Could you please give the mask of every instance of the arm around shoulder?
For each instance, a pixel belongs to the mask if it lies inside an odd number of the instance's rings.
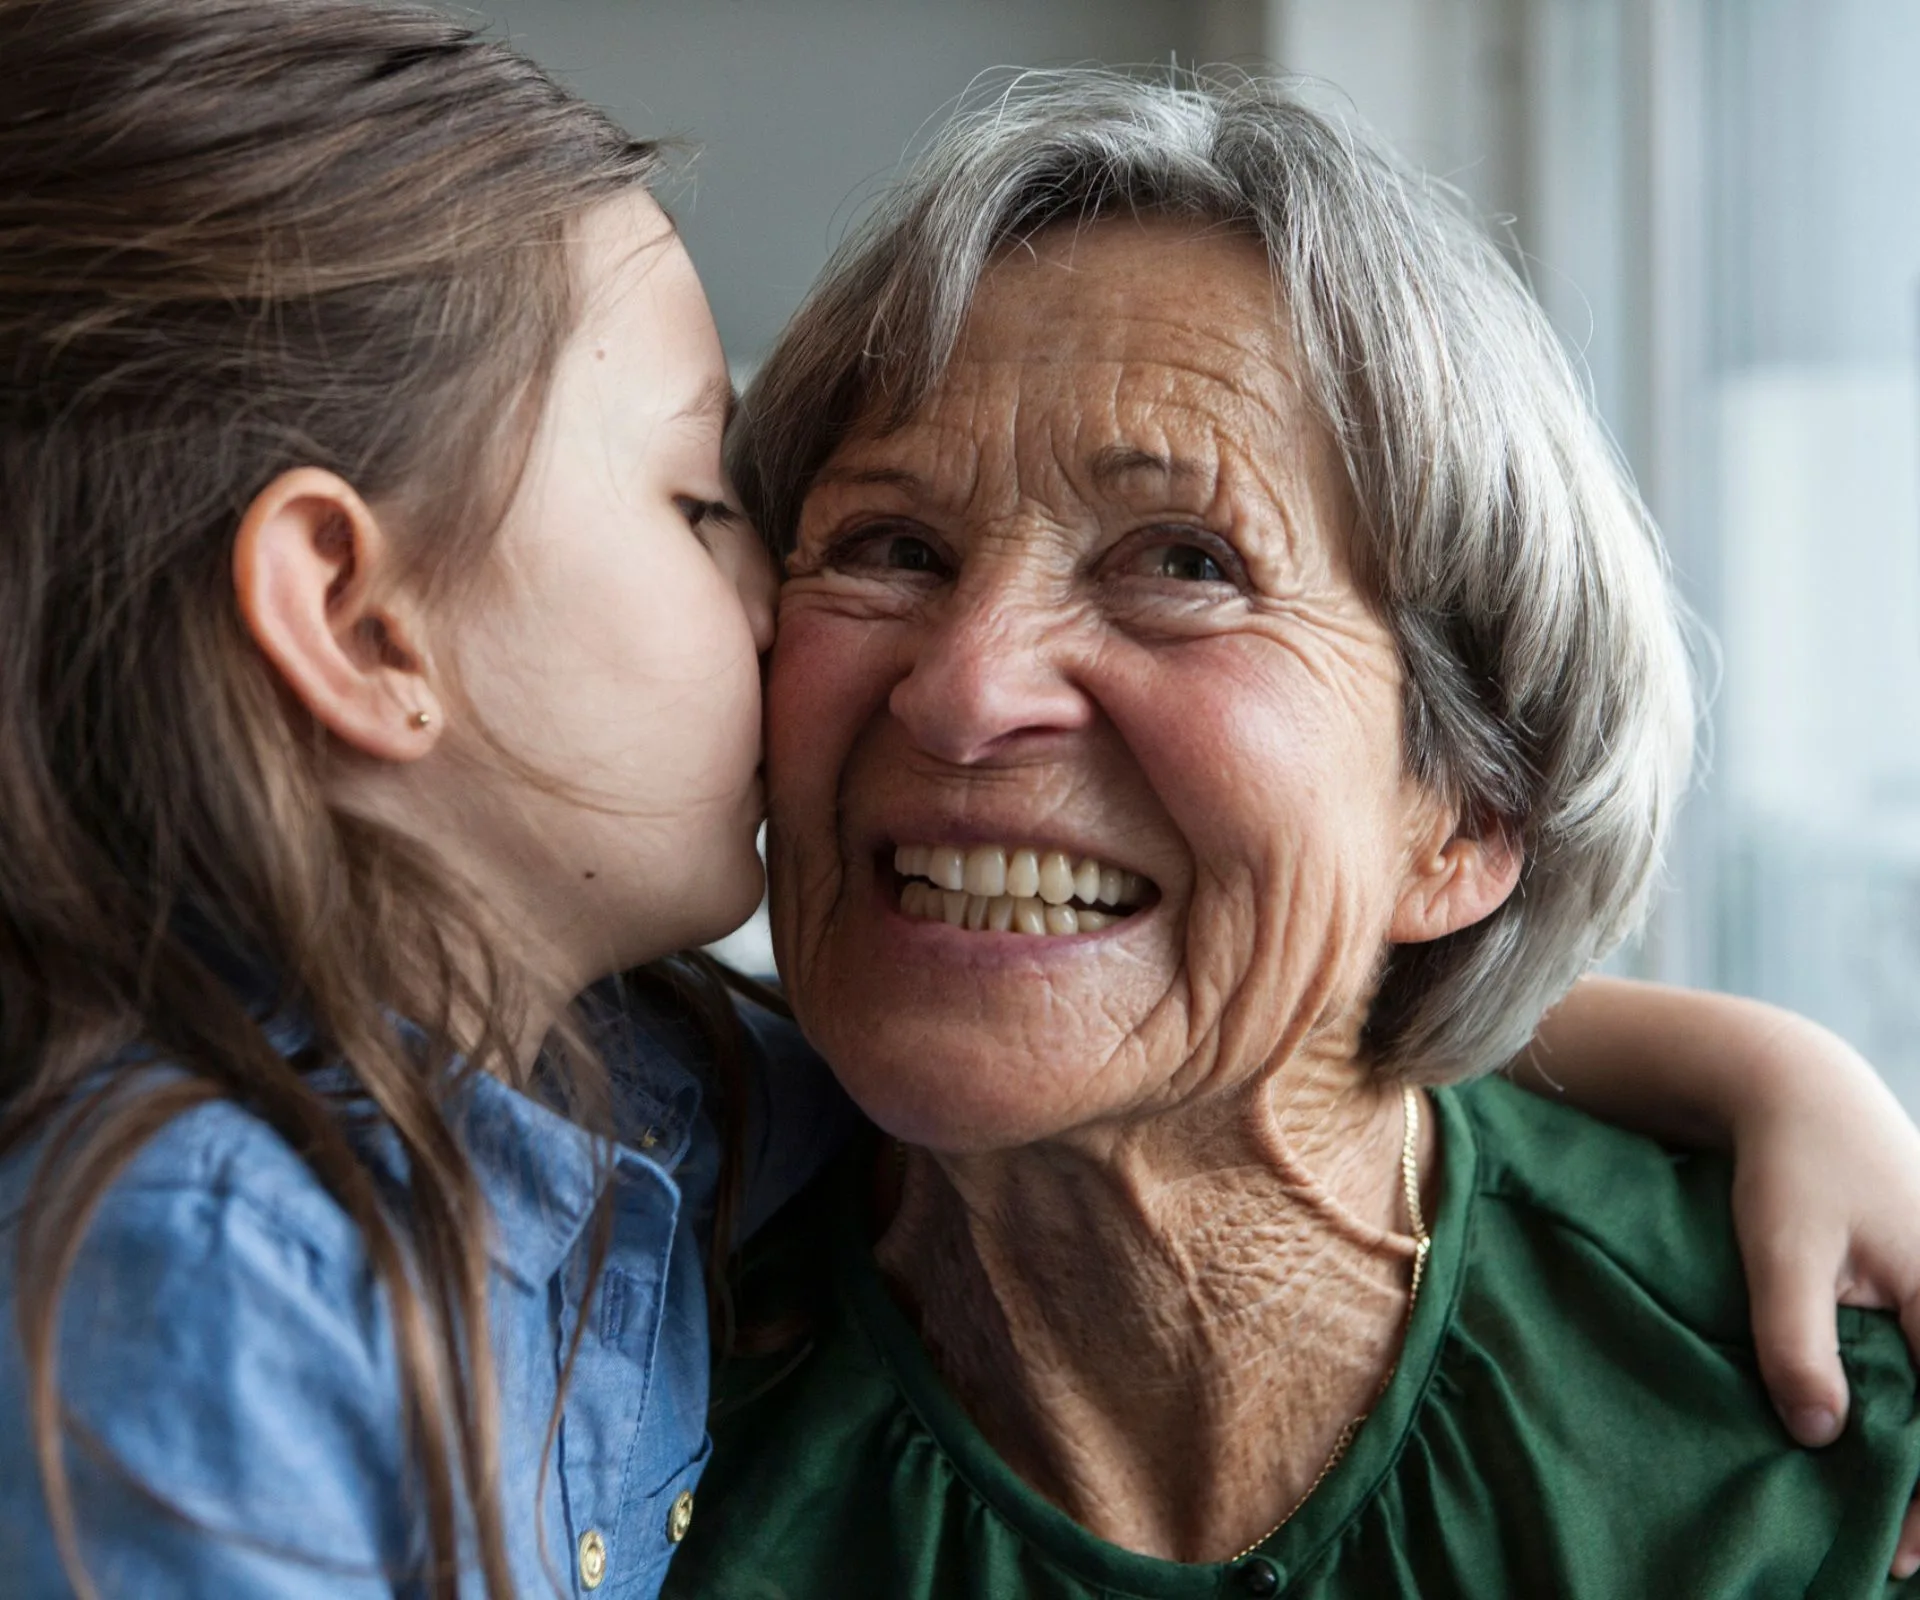
[[[1897,1311],[1911,1352],[1920,1359],[1920,1134],[1870,1065],[1842,1039],[1808,1019],[1758,1001],[1595,977],[1580,984],[1549,1017],[1514,1073],[1519,1083],[1672,1143],[1732,1147],[1735,1158],[1734,1214],[1747,1274],[1759,1361],[1770,1392],[1792,1434],[1806,1446],[1824,1446],[1847,1425],[1850,1386],[1839,1357],[1835,1304]],[[1893,1571],[1902,1580],[1920,1571],[1920,1498],[1908,1513]]]

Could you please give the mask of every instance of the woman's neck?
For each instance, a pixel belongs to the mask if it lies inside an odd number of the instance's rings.
[[[1225,1560],[1261,1538],[1310,1491],[1348,1425],[1369,1409],[1401,1350],[1413,1250],[1402,1192],[1403,1097],[1372,1085],[1349,1063],[1296,1071],[1292,1063],[1233,1105],[1185,1109],[1136,1124],[992,1155],[952,1157],[909,1151],[896,1210],[875,1250],[883,1272],[914,1315],[935,1362],[986,1437],[1025,1481],[1096,1535],[1132,1550],[1180,1561]]]

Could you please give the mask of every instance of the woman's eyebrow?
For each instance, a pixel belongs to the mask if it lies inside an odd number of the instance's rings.
[[[1205,478],[1209,475],[1199,464],[1188,459],[1168,454],[1161,454],[1130,445],[1109,445],[1095,452],[1088,469],[1095,484],[1105,490],[1112,490],[1129,477],[1142,473],[1150,473],[1172,482],[1186,482]]]
[[[831,485],[876,486],[896,488],[911,493],[924,492],[926,487],[924,480],[916,474],[903,469],[878,467],[867,468],[826,466],[813,479],[814,486]]]

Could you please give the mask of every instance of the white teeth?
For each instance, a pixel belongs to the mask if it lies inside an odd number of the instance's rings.
[[[1039,860],[1039,897],[1051,905],[1063,905],[1073,898],[1075,888],[1072,862],[1061,852],[1049,852]]]
[[[911,880],[902,887],[900,905],[903,914],[916,920],[937,921],[972,931],[1062,936],[1098,932],[1123,919],[1089,908],[1049,904],[1037,897],[980,896],[960,891],[941,890],[920,880]]]
[[[895,847],[894,866],[903,879],[898,903],[903,914],[912,919],[941,921],[967,930],[1062,936],[1098,932],[1121,920],[1144,902],[1152,885],[1139,875],[1105,865],[1090,856],[1076,861],[1063,852],[983,846],[902,845]]]
[[[957,848],[936,846],[929,849],[927,863],[922,874],[943,890],[961,891],[965,888],[964,854]]]
[[[997,847],[984,846],[975,848],[967,853],[964,865],[964,886],[967,894],[992,898],[1007,893],[1007,862],[1005,852]]]

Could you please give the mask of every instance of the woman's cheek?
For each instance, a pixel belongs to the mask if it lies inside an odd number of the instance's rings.
[[[1366,927],[1372,899],[1367,862],[1376,844],[1375,811],[1365,791],[1375,766],[1372,730],[1358,726],[1293,659],[1266,641],[1228,636],[1142,650],[1131,664],[1112,658],[1104,705],[1191,855],[1191,889],[1178,936],[1184,988],[1195,1011],[1187,1025],[1220,1032],[1220,1071],[1235,1074],[1268,1054],[1282,1035],[1320,1019],[1324,1006],[1344,1009],[1346,993],[1372,960]]]
[[[844,761],[858,731],[884,704],[891,685],[881,624],[835,614],[817,605],[787,601],[782,604],[775,644],[770,658],[767,693],[770,784],[775,785],[774,804],[780,805],[784,788],[799,793],[833,788],[833,775]]]
[[[1266,835],[1290,788],[1305,779],[1314,751],[1301,752],[1291,706],[1281,687],[1250,667],[1246,650],[1231,640],[1208,640],[1107,653],[1098,695],[1102,708],[1178,831],[1199,860],[1216,859]]]

